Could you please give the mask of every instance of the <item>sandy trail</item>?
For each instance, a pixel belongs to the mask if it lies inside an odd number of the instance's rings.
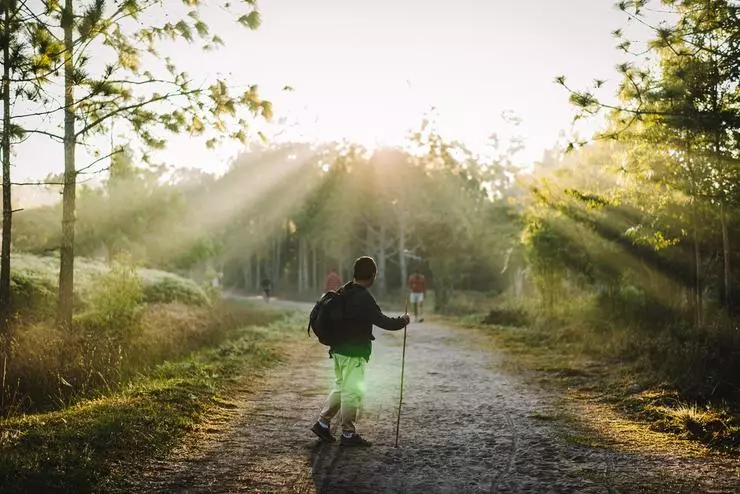
[[[626,492],[735,492],[740,484],[737,465],[728,460],[640,455],[580,445],[562,439],[564,425],[541,418],[559,413],[557,396],[498,369],[501,357],[485,345],[471,330],[465,331],[431,323],[411,324],[408,333],[405,392],[399,448],[393,448],[399,387],[402,332],[393,333],[377,330],[373,356],[367,370],[368,393],[358,431],[375,443],[370,449],[347,448],[317,442],[309,430],[332,383],[331,359],[315,339],[299,341],[291,350],[287,362],[268,373],[259,392],[235,397],[242,405],[233,411],[227,424],[215,429],[187,451],[180,451],[169,460],[149,465],[131,488],[138,492],[341,492],[364,493],[401,492],[415,493],[546,492],[612,493]],[[286,307],[308,311],[308,304],[284,303]]]

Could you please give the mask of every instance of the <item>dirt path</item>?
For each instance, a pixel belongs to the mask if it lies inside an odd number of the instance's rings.
[[[377,330],[373,358],[368,367],[368,394],[359,431],[375,443],[371,449],[349,449],[318,443],[309,430],[332,383],[331,363],[324,348],[313,340],[303,340],[295,345],[287,363],[269,373],[260,392],[244,397],[225,425],[215,427],[190,451],[182,451],[169,461],[151,465],[136,483],[139,492],[335,492],[369,493],[386,492],[432,493],[501,492],[568,492],[591,493],[640,492],[734,492],[740,483],[737,463],[727,460],[640,455],[581,445],[563,439],[563,425],[542,418],[559,414],[556,397],[498,369],[499,357],[468,332],[428,323],[409,326],[405,394],[399,448],[393,448],[397,404],[402,334]],[[306,304],[285,304],[306,311]]]

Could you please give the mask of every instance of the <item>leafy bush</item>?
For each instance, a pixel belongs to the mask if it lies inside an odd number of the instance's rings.
[[[449,299],[444,309],[443,313],[449,315],[460,315],[481,314],[486,313],[499,303],[494,296],[488,293],[460,290],[456,290],[450,294]],[[425,300],[425,306],[427,305]]]
[[[179,302],[188,305],[204,306],[210,303],[208,295],[194,281],[184,279],[167,273],[145,270],[145,274],[149,274],[144,279],[143,289],[144,301],[151,304],[156,303],[172,303]]]
[[[14,254],[11,278],[13,312],[28,324],[54,318],[57,304],[57,295],[59,260],[54,257],[41,257],[28,254]],[[178,302],[189,305],[203,306],[211,303],[208,295],[193,281],[162,271],[147,269],[137,269],[143,293],[143,303],[171,303]],[[97,297],[101,276],[106,276],[111,266],[101,262],[82,258],[77,258],[75,266],[75,305],[78,311],[86,312],[101,301]]]
[[[529,324],[529,318],[523,309],[510,307],[498,307],[490,310],[483,320],[482,323],[487,324],[505,326],[522,327]]]
[[[117,262],[112,267],[109,272],[101,276],[96,283],[96,288],[89,298],[89,304],[91,308],[88,331],[92,329],[95,334],[104,335],[121,343],[128,342],[138,333],[140,322],[140,317],[144,295],[141,280],[133,267],[126,264]]]
[[[114,380],[119,377],[121,367],[131,344],[141,333],[141,318],[143,307],[143,294],[141,280],[133,267],[123,262],[116,262],[108,272],[98,277],[88,301],[88,311],[74,318],[73,330],[66,338],[65,351],[77,358],[78,364],[73,368],[67,370],[67,381],[71,387],[84,390],[92,385],[99,377],[104,382]]]
[[[740,398],[739,378],[740,372],[740,329],[738,322],[722,321],[700,329],[691,328],[688,324],[676,324],[665,326],[658,334],[646,334],[642,332],[632,332],[630,344],[624,355],[635,359],[641,367],[653,373],[659,378],[673,383],[685,397],[703,401],[725,398],[736,399]]]
[[[11,273],[12,312],[16,314],[23,314],[27,321],[36,321],[46,319],[54,316],[56,305],[57,296],[55,283],[31,271],[22,271],[16,270]]]

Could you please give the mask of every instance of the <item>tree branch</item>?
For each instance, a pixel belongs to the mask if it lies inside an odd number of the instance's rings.
[[[36,182],[11,182],[12,187],[13,186],[39,186],[56,185],[61,186],[65,184],[62,182],[44,182],[38,181]]]
[[[76,135],[78,137],[84,134],[109,119],[127,111],[143,107],[156,102],[170,99],[175,97],[191,95],[203,91],[199,88],[194,90],[186,91],[181,91],[170,93],[156,97],[134,104],[118,108],[98,118],[84,126]]]
[[[75,171],[78,174],[84,174],[85,171],[91,168],[100,162],[104,160],[112,157],[123,152],[123,148],[118,148],[104,156],[97,159],[85,166]]]
[[[51,138],[56,139],[62,142],[64,141],[64,137],[53,133],[41,130],[35,129],[27,130],[29,129],[24,129],[24,133],[31,134],[38,134],[47,136]]]

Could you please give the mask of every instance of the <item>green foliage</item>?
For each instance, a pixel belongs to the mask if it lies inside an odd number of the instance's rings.
[[[88,314],[88,324],[85,330],[101,334],[107,331],[113,331],[108,336],[120,342],[125,342],[137,336],[144,297],[142,282],[133,266],[124,261],[114,263],[110,270],[95,281],[94,287],[89,299],[89,304],[92,309]]]
[[[181,278],[155,272],[158,275],[154,277],[147,277],[147,281],[143,287],[143,295],[145,302],[150,304],[179,302],[187,305],[204,306],[210,304],[209,299],[201,288],[196,283],[191,280],[185,280]]]
[[[209,304],[209,300],[203,290],[193,281],[170,273],[152,269],[137,269],[135,273],[119,264],[114,264],[112,273],[107,264],[89,259],[79,259],[76,269],[78,308],[84,311],[105,305],[112,311],[116,311],[115,305],[117,301],[111,290],[115,291],[116,279],[124,284],[119,287],[129,304],[135,299],[139,303],[162,303],[179,302],[187,305],[204,306]],[[56,306],[56,289],[58,282],[58,258],[50,257],[42,257],[26,254],[16,254],[12,278],[15,313],[24,321],[35,321],[44,320],[51,316]],[[115,316],[112,312],[104,317],[115,321]],[[104,291],[100,293],[98,281],[103,283]],[[138,294],[137,283],[141,291],[141,299]]]
[[[129,127],[145,147],[159,148],[164,144],[162,133],[190,132],[197,135],[209,134],[215,140],[246,131],[247,121],[236,111],[241,106],[253,114],[269,115],[269,104],[259,99],[254,85],[246,98],[231,94],[224,80],[215,80],[197,88],[193,83],[191,76],[177,69],[172,60],[160,53],[158,46],[163,42],[180,41],[207,51],[215,49],[224,41],[211,33],[200,14],[205,7],[221,7],[223,14],[238,19],[239,23],[250,29],[258,29],[261,18],[255,4],[248,2],[190,2],[190,9],[182,12],[170,9],[164,25],[142,20],[158,18],[164,6],[158,2],[130,0],[114,5],[101,1],[93,2],[77,13],[71,22],[77,32],[72,44],[82,46],[74,63],[78,121],[86,123],[75,131],[77,140],[85,140],[91,135],[107,132],[112,121]],[[47,31],[53,32],[53,20],[62,20],[64,7],[58,2],[47,2],[45,12],[36,15],[44,21]],[[88,64],[90,50],[102,48],[106,58],[101,70],[95,70]]]
[[[105,274],[99,289],[106,292],[100,296],[99,306],[77,316],[72,331],[61,332],[52,320],[23,324],[16,329],[12,355],[5,370],[5,386],[2,390],[0,416],[58,408],[116,388],[141,372],[166,360],[179,358],[191,352],[221,344],[240,328],[270,324],[282,316],[278,312],[244,303],[222,303],[206,308],[179,303],[140,305],[142,292],[137,288],[133,273],[122,268],[120,272]],[[115,314],[117,318],[112,321],[106,318]]]
[[[520,308],[506,307],[497,308],[491,309],[482,321],[484,324],[501,326],[520,327],[527,326],[531,322],[525,311]]]
[[[33,272],[16,269],[11,275],[11,290],[12,310],[14,314],[22,314],[23,319],[30,320],[36,319],[41,320],[51,318],[56,310],[56,286],[52,281]]]
[[[231,334],[229,340],[214,348],[204,349],[180,360],[162,363],[119,389],[97,399],[84,401],[60,411],[16,417],[0,421],[3,437],[0,447],[0,485],[4,485],[4,492],[85,492],[111,489],[123,485],[127,478],[142,461],[161,457],[171,451],[189,431],[215,412],[217,403],[229,395],[232,376],[250,375],[277,362],[280,357],[276,344],[295,331],[295,320],[272,323],[269,327],[242,329]]]

